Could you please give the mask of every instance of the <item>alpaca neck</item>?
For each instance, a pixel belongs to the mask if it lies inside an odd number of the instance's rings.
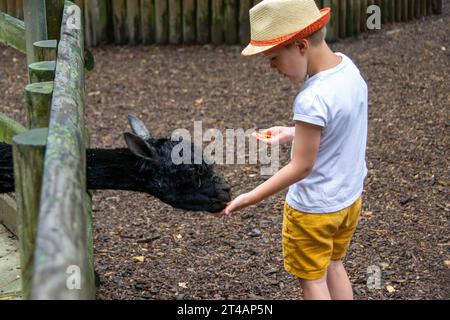
[[[139,158],[133,154],[127,149],[87,149],[87,185],[89,190],[123,190],[145,192],[153,194],[148,188],[145,188],[142,182],[142,176],[139,171]]]
[[[87,189],[92,190],[124,190],[151,193],[153,195],[158,195],[158,190],[155,188],[149,188],[148,182],[144,187],[142,176],[139,172],[139,165],[138,167],[139,158],[134,155],[127,149],[88,149],[86,153],[87,161]],[[12,146],[7,144],[0,143],[0,193],[7,193],[15,191],[14,182],[14,176],[12,150]]]
[[[14,192],[14,177],[13,164],[12,149],[11,145],[0,143],[0,193],[5,193]]]

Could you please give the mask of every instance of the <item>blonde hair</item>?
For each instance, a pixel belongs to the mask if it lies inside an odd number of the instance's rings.
[[[317,46],[321,44],[325,39],[326,35],[326,26],[316,32],[306,38],[308,40],[311,42],[312,46]]]
[[[326,26],[309,36],[304,39],[308,40],[310,42],[312,46],[317,46],[321,44],[325,39],[326,35]],[[290,43],[285,46],[286,48],[290,48],[291,46],[296,44],[296,41]]]

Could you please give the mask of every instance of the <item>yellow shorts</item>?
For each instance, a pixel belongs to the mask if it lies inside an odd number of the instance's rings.
[[[326,273],[330,260],[340,260],[345,256],[348,246],[358,224],[361,210],[362,197],[360,197],[354,204],[340,211],[329,213],[303,213],[294,209],[285,202],[282,234],[283,238],[283,248],[284,264],[286,271],[302,279],[313,280],[322,278]]]

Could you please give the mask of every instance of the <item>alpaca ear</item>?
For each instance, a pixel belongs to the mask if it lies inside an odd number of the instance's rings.
[[[129,150],[135,155],[144,159],[152,161],[154,163],[159,163],[159,157],[154,147],[149,144],[142,138],[132,133],[125,132],[124,135],[125,141],[127,145]]]
[[[148,130],[143,122],[135,116],[133,115],[129,115],[128,117],[129,123],[134,134],[138,135],[140,137],[145,140],[152,138]]]

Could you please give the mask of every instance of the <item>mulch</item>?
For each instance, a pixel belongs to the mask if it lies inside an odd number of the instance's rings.
[[[357,299],[449,299],[450,278],[449,199],[449,86],[450,80],[449,5],[444,3],[444,14],[406,23],[387,25],[381,30],[359,38],[340,41],[332,45],[333,50],[345,53],[355,61],[369,85],[369,130],[367,154],[369,173],[365,185],[361,221],[349,249],[345,262]],[[147,195],[129,192],[101,191],[94,194],[94,234],[95,266],[101,281],[97,299],[298,299],[302,296],[297,280],[283,269],[281,246],[282,209],[285,192],[230,217],[222,218],[174,209]],[[228,128],[265,128],[274,125],[291,125],[292,103],[298,89],[271,69],[263,58],[241,58],[239,47],[186,46],[178,47],[168,46],[126,47],[104,46],[92,50],[97,64],[87,80],[87,124],[91,131],[93,147],[125,147],[122,132],[128,130],[127,115],[133,113],[141,117],[155,136],[169,136],[175,128],[193,129],[194,121],[203,120],[203,129],[217,128],[224,132]],[[24,123],[23,90],[27,80],[24,57],[5,47],[0,47],[0,111]],[[217,170],[231,183],[234,197],[264,182],[259,165],[236,165],[218,165]],[[382,279],[380,288],[370,289],[366,283],[373,269],[380,268]],[[288,147],[282,147],[281,164],[288,161]]]

